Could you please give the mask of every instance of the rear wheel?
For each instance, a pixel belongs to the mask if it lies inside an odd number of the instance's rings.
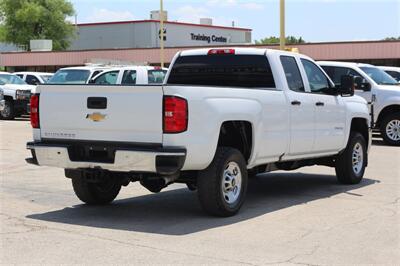
[[[227,147],[219,147],[213,160],[209,167],[199,173],[197,181],[198,194],[200,202],[204,210],[210,214],[223,217],[232,216],[238,212],[243,203],[247,189],[247,185],[248,179],[245,159],[239,151],[233,148]]]
[[[337,159],[335,168],[337,177],[339,182],[345,184],[358,184],[362,180],[365,170],[367,159],[367,147],[366,142],[363,136],[359,133],[355,132],[351,132],[349,141],[345,150],[339,155]]]
[[[385,142],[390,145],[400,146],[400,112],[398,112],[386,116],[382,121],[380,129],[382,137]]]
[[[73,188],[75,193],[80,200],[88,204],[93,205],[100,205],[109,203],[113,201],[118,195],[121,188],[121,185],[116,178],[110,177],[105,178],[102,182],[92,182],[88,181],[85,177],[73,177],[72,182]]]
[[[1,111],[0,112],[0,118],[4,120],[12,120],[14,119],[16,115],[15,113],[14,104],[12,100],[5,100],[5,105],[3,110]]]

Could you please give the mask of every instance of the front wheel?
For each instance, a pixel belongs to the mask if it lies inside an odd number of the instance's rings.
[[[380,129],[382,137],[385,142],[386,143],[390,145],[400,146],[400,112],[398,112],[386,116],[382,121]]]
[[[100,182],[91,182],[83,176],[72,177],[72,183],[74,191],[78,198],[82,201],[88,204],[93,205],[101,205],[109,203],[113,201],[118,195],[121,188],[121,184],[117,179],[110,176]]]
[[[335,168],[337,177],[339,182],[345,184],[356,184],[360,183],[363,177],[365,171],[367,159],[367,148],[366,141],[363,136],[359,133],[355,132],[351,132],[349,140],[346,149],[337,157]]]
[[[197,180],[198,196],[203,209],[208,213],[217,216],[227,217],[235,215],[239,210],[243,203],[247,189],[248,178],[246,166],[246,162],[241,152],[236,149],[228,147],[219,147],[212,162],[209,167],[199,173]]]

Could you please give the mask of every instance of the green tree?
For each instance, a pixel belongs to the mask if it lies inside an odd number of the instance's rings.
[[[267,37],[263,39],[259,40],[257,40],[256,39],[255,44],[263,45],[261,44],[278,44],[280,43],[280,39],[279,37],[271,36],[272,37]],[[294,36],[287,36],[286,39],[286,44],[298,44],[305,43],[305,42],[302,38],[302,37],[297,38]]]
[[[382,40],[389,41],[396,41],[400,40],[400,36],[398,37],[388,37]]]
[[[73,16],[75,13],[73,6],[68,0],[0,0],[0,37],[4,41],[18,45],[22,45],[28,47],[30,39],[49,39],[53,40],[53,50],[63,50],[68,47],[75,32],[72,24],[65,19],[69,16]]]

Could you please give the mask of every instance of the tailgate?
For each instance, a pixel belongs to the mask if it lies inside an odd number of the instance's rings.
[[[144,143],[162,143],[162,105],[163,91],[162,86],[105,86],[83,85],[44,85],[39,87],[40,95],[40,101],[39,105],[41,134],[41,139],[74,139],[78,140]]]

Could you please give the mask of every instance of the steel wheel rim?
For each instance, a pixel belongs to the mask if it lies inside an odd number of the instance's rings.
[[[363,168],[363,161],[364,157],[363,148],[361,144],[360,143],[356,143],[354,146],[352,154],[352,164],[353,170],[355,174],[360,174]]]
[[[223,197],[226,203],[231,205],[235,203],[239,198],[241,193],[242,181],[242,174],[239,165],[235,162],[229,162],[226,167],[222,175],[222,179],[221,186]]]
[[[11,112],[11,108],[9,104],[7,103],[5,103],[4,108],[1,112],[1,114],[3,117],[7,117],[9,116]]]
[[[391,140],[395,141],[399,141],[400,139],[400,120],[392,120],[387,124],[386,129],[386,134]]]

